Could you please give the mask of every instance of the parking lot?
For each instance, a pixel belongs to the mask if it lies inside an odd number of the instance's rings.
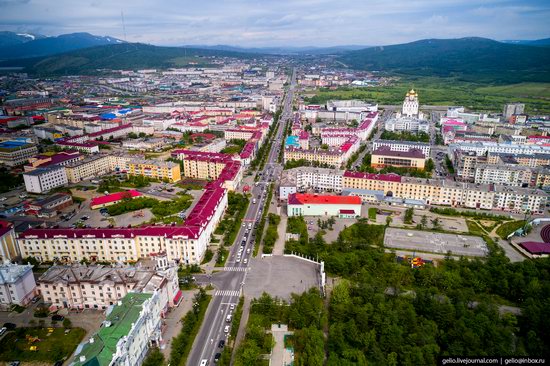
[[[486,256],[488,252],[487,246],[483,239],[475,236],[447,234],[424,231],[402,229],[388,228],[384,238],[384,243],[385,247],[414,251],[428,252],[442,254],[450,252],[454,255],[476,257]]]

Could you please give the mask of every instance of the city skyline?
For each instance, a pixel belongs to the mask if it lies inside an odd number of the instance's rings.
[[[257,2],[248,0],[218,1],[181,6],[177,1],[165,0],[160,3],[151,4],[141,1],[134,2],[131,7],[121,1],[94,0],[75,7],[74,3],[63,0],[52,3],[45,0],[0,0],[0,6],[3,10],[0,16],[0,29],[18,32],[33,32],[49,36],[77,32],[87,32],[98,35],[106,35],[129,41],[169,46],[194,45],[217,45],[221,44],[245,47],[264,47],[362,45],[383,45],[403,43],[426,38],[456,38],[476,36],[499,40],[518,39],[537,39],[549,37],[550,29],[547,19],[550,15],[550,4],[541,0],[519,1],[500,0],[486,1],[448,1],[444,2],[431,0],[386,2],[378,1],[361,2],[350,0],[336,2],[325,0],[274,1]],[[125,32],[122,23],[122,11],[124,15]]]

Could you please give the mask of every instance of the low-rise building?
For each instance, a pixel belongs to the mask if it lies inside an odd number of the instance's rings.
[[[162,323],[160,298],[158,293],[129,293],[109,309],[101,328],[84,343],[79,346],[75,354],[75,360],[70,366],[108,366],[112,365],[123,366],[139,366],[143,361],[150,347],[154,345],[159,346],[162,340],[161,327]]]
[[[324,195],[308,194],[294,193],[289,195],[288,199],[287,212],[288,216],[337,216],[345,218],[357,217],[361,215],[361,198],[354,196],[340,196]]]
[[[57,165],[52,165],[44,168],[40,168],[24,173],[23,175],[25,186],[27,192],[37,193],[41,194],[50,191],[50,190],[59,187],[68,185],[68,178],[66,172],[65,167]]]
[[[73,202],[72,195],[65,193],[56,193],[54,194],[42,199],[40,199],[28,204],[26,208],[26,214],[33,214],[42,217],[51,217],[56,215],[58,211],[66,207],[70,206]]]
[[[28,304],[35,295],[36,285],[31,265],[20,265],[8,263],[0,265],[0,305],[4,306],[17,305],[23,306]]]
[[[95,209],[104,208],[117,203],[125,199],[132,199],[143,196],[142,194],[135,190],[128,190],[121,192],[117,192],[93,198],[90,203],[90,208]]]
[[[423,153],[426,158],[430,157],[431,146],[425,143],[408,141],[383,140],[374,140],[372,144],[374,145],[372,147],[374,151],[382,147],[389,147],[391,151],[397,151],[404,152],[408,151],[412,149],[420,149]]]

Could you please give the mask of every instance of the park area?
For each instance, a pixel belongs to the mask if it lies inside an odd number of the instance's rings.
[[[488,255],[488,249],[486,243],[482,238],[474,236],[442,233],[405,229],[387,228],[384,237],[384,246],[388,248],[403,249],[403,250],[444,254],[451,253],[454,255],[473,257],[482,257]]]
[[[84,337],[86,333],[84,329],[78,328],[67,329],[63,328],[16,328],[14,331],[8,332],[0,342],[0,361],[8,361],[49,362],[53,363],[60,360],[69,358]]]

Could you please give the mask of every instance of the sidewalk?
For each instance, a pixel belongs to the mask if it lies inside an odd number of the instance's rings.
[[[171,348],[172,339],[178,335],[181,329],[181,323],[180,321],[187,313],[192,307],[194,294],[198,292],[198,290],[193,290],[183,291],[183,297],[181,302],[178,307],[174,308],[169,312],[164,320],[166,327],[162,335],[164,342],[164,348],[160,350],[164,355],[166,360],[169,360]]]
[[[235,358],[237,348],[240,343],[244,339],[246,332],[246,326],[248,321],[250,309],[250,305],[251,301],[249,297],[245,295],[243,306],[243,310],[239,327],[236,338],[234,342],[231,360],[230,364],[233,365],[234,361],[234,356]]]
[[[270,365],[275,366],[288,366],[292,364],[294,357],[294,353],[292,349],[285,348],[284,342],[285,336],[294,334],[293,332],[288,330],[288,325],[282,325],[272,324],[271,331],[275,345],[273,347],[270,361]]]
[[[278,238],[274,246],[272,255],[282,255],[284,254],[286,233],[288,217],[284,211],[283,207],[281,207],[281,220],[278,226]]]

